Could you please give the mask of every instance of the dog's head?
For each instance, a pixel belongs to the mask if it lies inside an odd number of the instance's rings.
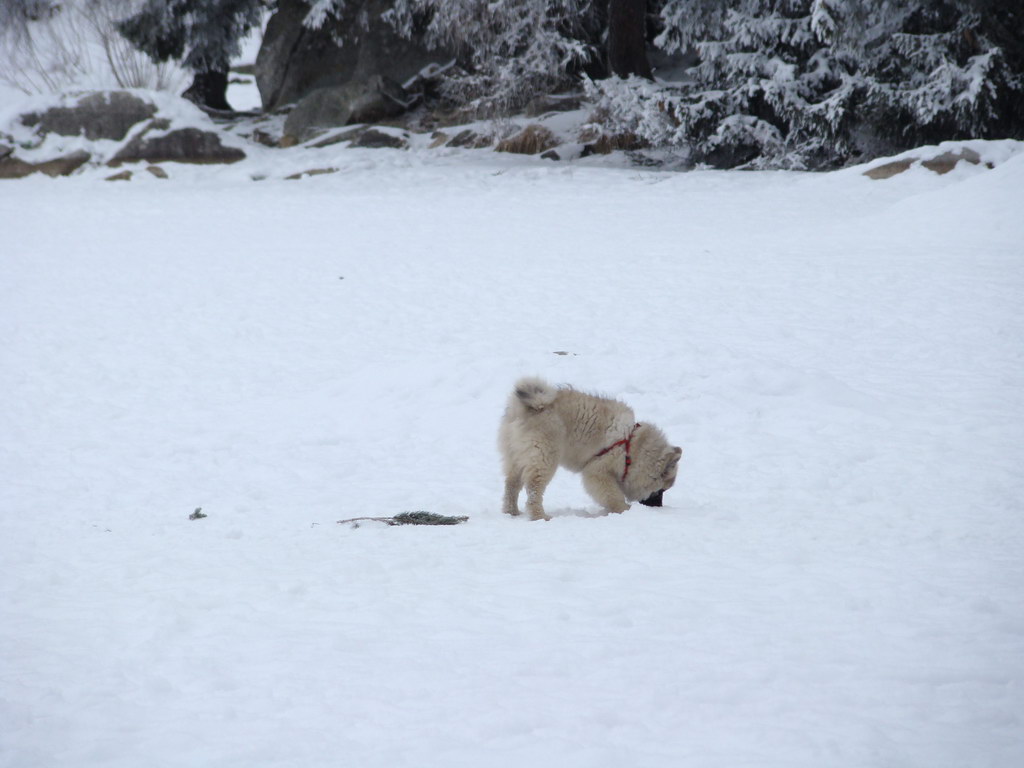
[[[649,506],[662,506],[663,493],[672,488],[676,481],[678,466],[682,452],[681,447],[669,445],[663,434],[657,428],[645,424],[646,429],[638,432],[637,448],[632,467],[633,471],[627,480],[625,489],[627,497],[630,501],[639,500],[641,504]]]
[[[639,503],[643,505],[654,507],[661,507],[662,505],[664,490],[660,490],[648,496],[646,499],[641,499]]]
[[[663,483],[662,488],[656,491],[645,498],[640,500],[641,504],[654,507],[662,507],[663,493],[672,487],[676,481],[678,464],[681,457],[682,449],[678,447],[672,447],[669,453],[665,458],[665,467],[660,477]]]

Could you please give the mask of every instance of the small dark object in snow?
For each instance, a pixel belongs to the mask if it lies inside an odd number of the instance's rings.
[[[189,520],[197,520],[202,519],[207,517],[207,515],[201,511],[201,507],[197,507],[194,512],[189,515]]]
[[[388,524],[397,525],[411,524],[420,525],[456,525],[469,519],[465,516],[446,516],[424,511],[416,511],[414,512],[405,512],[391,518],[394,522]]]
[[[466,521],[469,517],[463,516],[448,516],[422,511],[406,512],[390,517],[361,517],[338,521],[338,524],[355,523],[366,520],[383,522],[390,526],[405,525],[455,525]]]
[[[663,498],[664,490],[659,490],[651,495],[647,498],[640,501],[641,504],[653,507],[661,507]]]

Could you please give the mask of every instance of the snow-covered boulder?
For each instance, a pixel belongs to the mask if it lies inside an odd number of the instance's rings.
[[[456,135],[446,142],[446,146],[456,148],[463,148],[476,149],[489,147],[494,143],[493,138],[487,135],[479,133],[469,128],[458,131]],[[442,133],[440,135],[446,138],[446,134]]]
[[[20,120],[25,126],[36,127],[40,134],[54,133],[64,136],[77,136],[82,135],[91,140],[107,139],[122,140],[133,126],[153,116],[157,111],[157,106],[133,93],[125,91],[101,91],[87,94],[69,102],[52,106],[40,112],[34,112],[23,115]]]
[[[404,134],[396,130],[391,131],[377,128],[369,128],[358,135],[353,141],[351,146],[363,148],[390,148],[403,149],[408,147],[408,141]]]
[[[951,172],[961,163],[967,166],[977,166],[990,169],[995,167],[1024,149],[1024,143],[1012,140],[967,140],[943,142],[937,145],[919,147],[888,158],[880,158],[863,166],[862,174],[870,179],[879,180],[888,179],[903,173],[912,168],[920,167],[940,175]]]
[[[979,164],[981,159],[977,152],[966,146],[960,149],[947,151],[928,159],[912,156],[886,162],[873,166],[864,172],[864,175],[876,180],[890,178],[909,169],[913,164],[918,163],[925,168],[941,175],[952,171],[958,162],[963,161],[973,165]]]
[[[71,174],[84,166],[135,162],[230,163],[246,158],[244,141],[219,128],[205,113],[186,100],[165,93],[141,90],[38,95],[0,111],[0,178],[17,178],[39,172],[54,176]]]
[[[236,147],[223,145],[219,133],[194,127],[172,128],[171,123],[163,119],[156,119],[135,135],[118,152],[109,162],[110,165],[144,161],[149,163],[168,162],[205,163],[232,163],[246,158],[245,152]]]
[[[384,76],[377,75],[365,80],[353,81],[343,85],[316,89],[303,98],[288,116],[284,128],[284,144],[301,143],[329,129],[360,123],[373,123],[400,115],[408,108],[409,97],[398,83]]]
[[[393,5],[389,0],[369,0],[365,3],[355,4],[339,18],[327,17],[316,30],[304,24],[310,12],[310,4],[299,0],[281,0],[268,23],[256,62],[255,75],[264,109],[270,111],[298,101],[317,88],[341,85],[354,80],[366,80],[378,74],[403,84],[429,65],[448,61],[453,57],[447,52],[429,50],[419,42],[402,38],[382,15]]]
[[[0,146],[0,179],[20,178],[36,173],[43,173],[50,176],[67,176],[89,161],[90,154],[82,150],[77,150],[66,155],[34,163],[23,160],[10,152],[3,154],[4,147]]]

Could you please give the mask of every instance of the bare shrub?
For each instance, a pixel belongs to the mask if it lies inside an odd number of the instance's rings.
[[[28,94],[54,92],[74,87],[102,88],[109,87],[173,90],[184,85],[185,74],[173,64],[157,64],[131,46],[116,30],[115,23],[130,14],[137,4],[137,0],[66,0],[62,2],[38,2],[32,15],[20,19],[20,24],[8,24],[0,32],[0,80]]]

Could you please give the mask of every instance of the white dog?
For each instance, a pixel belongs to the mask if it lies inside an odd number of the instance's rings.
[[[532,520],[551,519],[543,510],[543,493],[559,465],[582,474],[585,489],[607,512],[620,513],[630,508],[628,502],[638,500],[651,506],[660,506],[662,493],[673,486],[682,449],[670,445],[661,431],[652,424],[636,422],[632,409],[619,401],[582,393],[567,387],[555,387],[538,378],[523,378],[517,382],[502,421],[499,436],[505,474],[503,513],[519,516],[518,496],[525,485],[527,493],[526,510]]]

